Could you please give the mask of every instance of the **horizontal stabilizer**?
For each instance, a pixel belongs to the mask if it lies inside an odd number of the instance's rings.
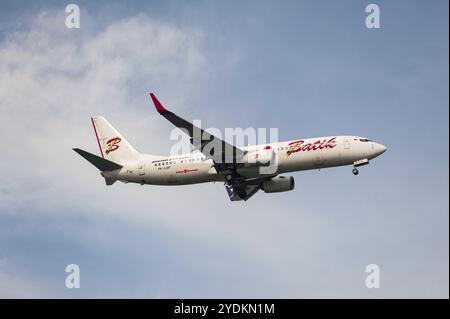
[[[115,178],[104,177],[106,185],[109,186],[113,184],[117,181]]]
[[[112,171],[117,170],[122,168],[122,166],[113,162],[97,156],[88,152],[85,151],[78,148],[74,148],[73,150],[88,161],[93,165],[99,169],[101,171]]]

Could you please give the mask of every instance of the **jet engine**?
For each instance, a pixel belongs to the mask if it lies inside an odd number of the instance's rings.
[[[263,182],[262,187],[263,191],[266,193],[284,192],[293,190],[295,186],[294,178],[291,176],[277,176],[269,180]]]

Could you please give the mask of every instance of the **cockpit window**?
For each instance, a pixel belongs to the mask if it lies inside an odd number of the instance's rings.
[[[372,140],[366,138],[362,138],[360,139],[359,140],[359,141],[364,142],[371,142]]]

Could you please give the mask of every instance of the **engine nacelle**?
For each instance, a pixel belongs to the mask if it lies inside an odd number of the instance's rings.
[[[293,177],[291,176],[276,176],[270,180],[263,182],[263,187],[262,187],[265,193],[269,193],[282,192],[289,191],[293,190],[295,186],[295,182]]]
[[[244,165],[247,167],[253,167],[268,166],[275,161],[275,156],[276,156],[275,152],[271,149],[265,149],[263,150],[251,151],[246,154],[243,160]]]

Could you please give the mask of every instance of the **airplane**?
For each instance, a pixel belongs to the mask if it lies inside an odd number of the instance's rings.
[[[359,175],[358,167],[369,164],[369,161],[386,152],[385,146],[367,138],[356,136],[331,136],[294,140],[241,147],[237,147],[222,140],[178,116],[164,107],[154,94],[150,93],[151,99],[158,113],[188,135],[195,151],[187,154],[171,156],[164,156],[141,154],[102,116],[93,116],[91,120],[100,151],[101,157],[77,148],[72,149],[99,169],[107,185],[111,185],[117,181],[153,185],[185,185],[210,182],[223,182],[230,200],[235,201],[246,201],[260,190],[266,193],[284,192],[293,190],[295,186],[294,177],[282,175],[290,172],[353,165],[352,174]],[[265,171],[271,164],[273,169]]]

